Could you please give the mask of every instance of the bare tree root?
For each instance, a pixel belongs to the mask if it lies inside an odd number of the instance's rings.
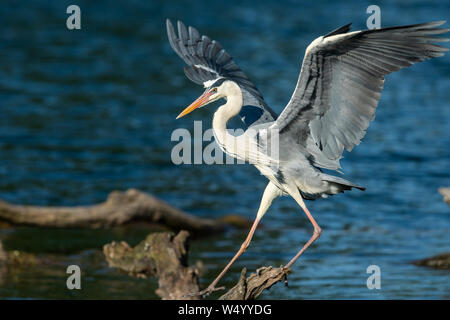
[[[257,271],[246,278],[246,268],[242,269],[240,278],[237,284],[226,293],[219,298],[219,300],[253,300],[259,297],[263,291],[271,288],[275,284],[281,281],[284,281],[287,287],[287,274],[291,271],[282,267],[276,268],[270,267],[260,267]]]
[[[188,248],[187,241],[189,236],[186,231],[180,231],[176,236],[172,233],[167,232],[150,234],[145,240],[132,249],[126,242],[113,242],[104,246],[103,250],[110,267],[114,267],[123,270],[133,276],[142,277],[152,276],[158,278],[159,287],[156,292],[162,299],[200,299],[201,297],[191,294],[199,292],[198,275],[198,269],[187,265]],[[258,298],[264,290],[268,289],[279,281],[286,280],[286,276],[289,270],[282,268],[262,267],[246,278],[246,268],[242,270],[241,277],[236,285],[219,299],[226,300],[249,300]]]
[[[444,254],[439,254],[432,257],[415,261],[412,263],[418,266],[423,266],[431,268],[438,269],[450,270],[450,253],[442,253]]]
[[[188,231],[180,231],[176,236],[172,233],[167,232],[161,233],[152,233],[136,247],[132,248],[125,242],[113,242],[104,246],[103,250],[110,267],[115,267],[125,271],[131,275],[143,277],[152,276],[157,277],[159,286],[156,292],[162,299],[168,300],[191,299],[199,299],[199,297],[185,297],[186,294],[199,291],[197,268],[187,267],[188,244],[187,240],[189,236]]]
[[[34,266],[42,261],[33,254],[20,251],[16,250],[10,251],[5,251],[3,248],[2,241],[0,241],[0,266],[24,267]]]
[[[76,227],[81,228],[104,228],[121,225],[136,221],[162,224],[174,230],[187,230],[194,234],[204,234],[222,231],[231,224],[226,220],[216,220],[200,218],[184,212],[149,194],[134,189],[130,189],[125,192],[115,191],[111,192],[105,202],[96,205],[69,207],[43,207],[11,204],[0,200],[0,220],[13,225],[29,225],[41,227],[70,228]],[[236,217],[230,216],[234,221]]]

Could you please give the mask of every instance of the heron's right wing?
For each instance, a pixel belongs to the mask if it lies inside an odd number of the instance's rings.
[[[202,84],[206,87],[210,87],[216,81],[220,79],[229,79],[237,83],[241,88],[243,95],[243,108],[240,114],[242,120],[248,126],[255,124],[274,121],[277,116],[266,104],[261,94],[256,87],[234,61],[232,57],[227,53],[217,41],[211,39],[204,35],[200,36],[199,32],[194,28],[190,26],[188,28],[179,20],[177,24],[178,32],[178,37],[171,22],[168,18],[167,20],[167,32],[170,44],[173,49],[184,61],[189,66],[184,68],[185,73],[188,78],[195,83]]]
[[[349,25],[340,28],[331,33],[312,42],[307,48],[297,85],[291,99],[272,127],[279,130],[280,137],[295,139],[310,150],[316,150],[323,157],[338,164],[344,149],[351,151],[354,146],[360,143],[374,115],[382,91],[385,75],[426,59],[442,56],[448,49],[431,43],[442,41],[448,41],[448,39],[436,37],[433,35],[447,33],[450,29],[435,28],[446,21],[440,21],[414,25],[352,32],[348,33]]]

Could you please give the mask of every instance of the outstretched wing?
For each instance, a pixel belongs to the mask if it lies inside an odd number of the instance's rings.
[[[450,31],[450,29],[435,28],[446,22],[440,21],[414,25],[352,32],[348,33],[349,25],[344,26],[323,37],[319,37],[309,45],[306,51],[297,85],[291,99],[272,127],[278,129],[281,137],[290,135],[308,149],[320,149],[326,158],[338,164],[344,149],[351,151],[363,138],[371,120],[373,120],[383,86],[385,75],[426,59],[442,56],[448,49],[431,43],[450,40],[433,36]]]
[[[167,21],[167,31],[170,44],[173,49],[185,62],[189,66],[184,68],[186,76],[192,81],[198,84],[202,84],[206,87],[210,87],[215,82],[220,79],[229,79],[237,83],[241,88],[243,95],[243,108],[240,115],[244,123],[248,126],[261,123],[273,121],[276,119],[276,114],[268,107],[259,91],[238,66],[233,59],[217,41],[213,40],[204,35],[200,36],[199,32],[193,27],[187,27],[180,21],[178,21],[178,37],[171,22],[168,18]]]

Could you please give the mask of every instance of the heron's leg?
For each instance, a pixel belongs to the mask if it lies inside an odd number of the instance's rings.
[[[207,294],[214,291],[215,287],[220,280],[226,273],[231,266],[237,259],[241,255],[243,254],[248,247],[252,239],[254,233],[261,219],[268,209],[275,198],[281,195],[281,191],[271,182],[269,182],[265,190],[255,219],[247,237],[236,254],[230,261],[222,271],[216,278],[208,287],[208,288],[200,292],[200,294]]]
[[[285,268],[287,268],[291,267],[304,251],[316,240],[320,237],[322,231],[321,229],[307,208],[299,191],[297,188],[294,192],[290,193],[292,197],[293,197],[303,210],[312,224],[314,228],[314,231],[312,236],[296,255],[286,264]]]

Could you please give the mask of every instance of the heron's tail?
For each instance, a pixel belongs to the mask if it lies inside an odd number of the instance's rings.
[[[360,190],[365,191],[366,188],[358,185],[354,183],[339,177],[334,176],[325,174],[323,174],[322,179],[324,181],[328,182],[330,186],[330,193],[328,194],[336,194],[342,192],[346,190],[351,190],[352,188],[356,188]]]

